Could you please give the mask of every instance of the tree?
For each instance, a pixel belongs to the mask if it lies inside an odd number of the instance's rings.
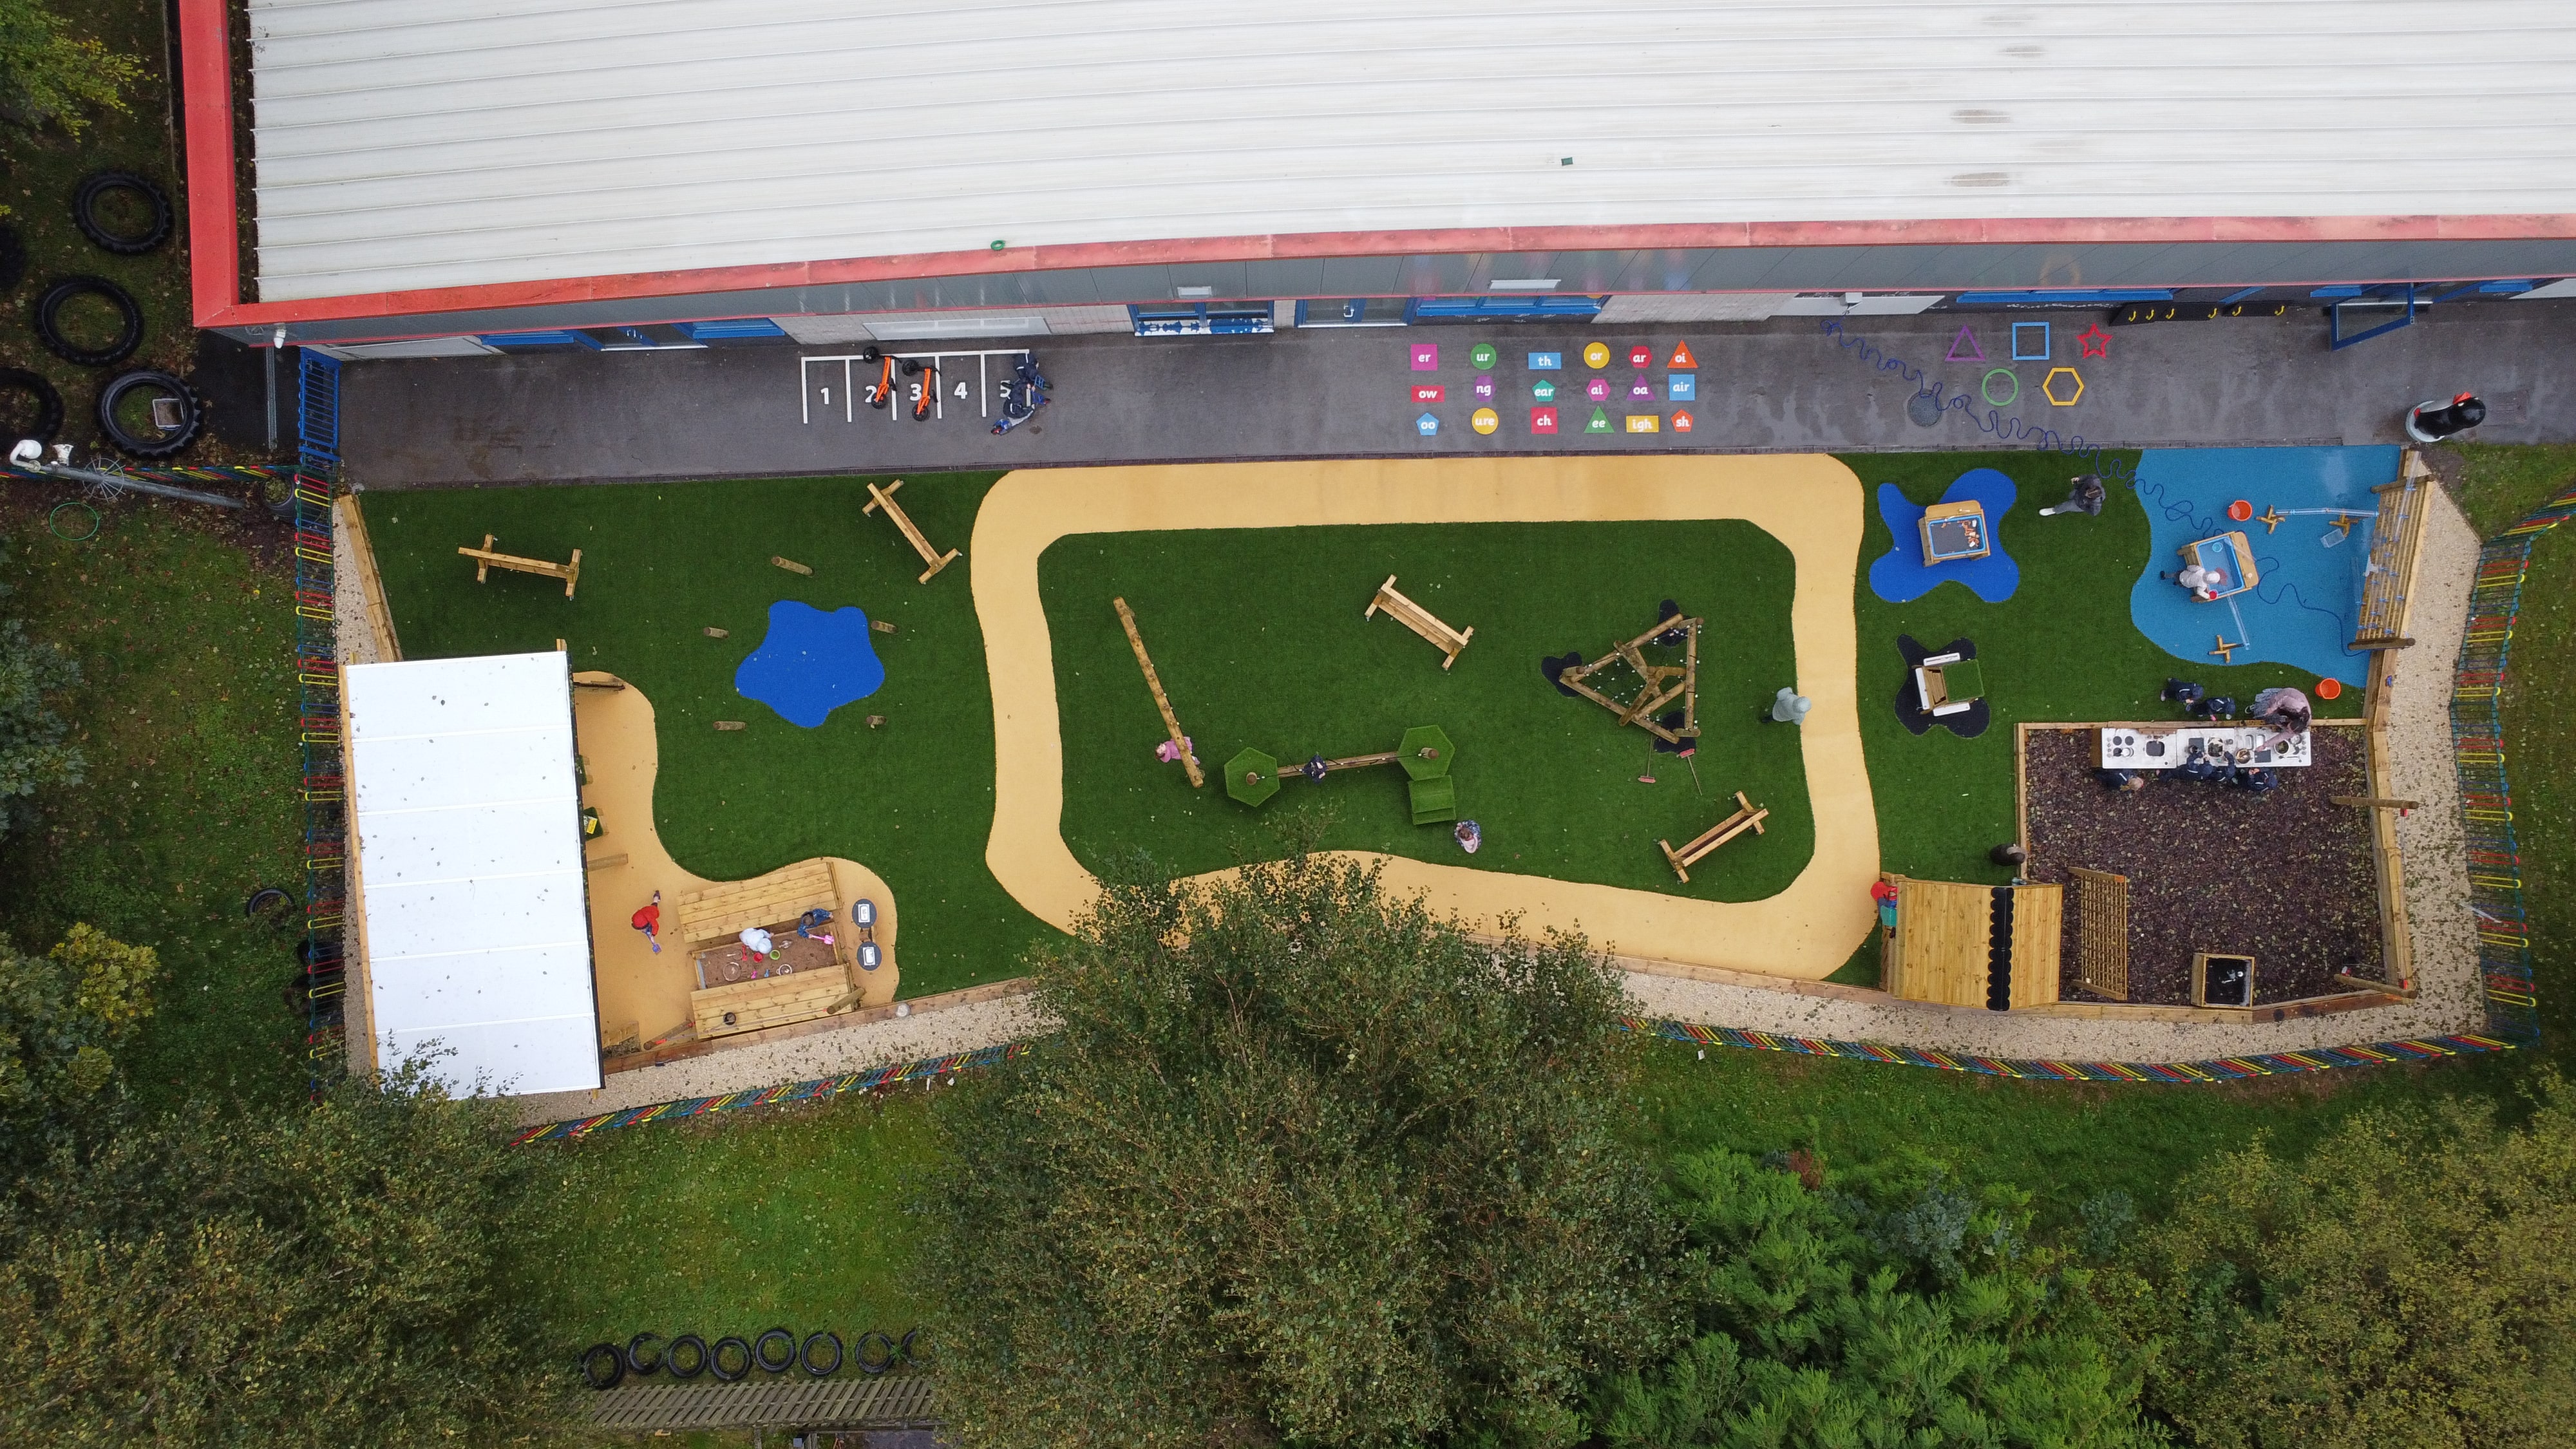
[[[530,1156],[506,1145],[508,1107],[492,1100],[451,1102],[414,1069],[381,1085],[345,1080],[319,1104],[249,1112],[195,1109],[163,1122],[125,1122],[85,1153],[61,1150],[0,1218],[0,1442],[33,1445],[400,1445],[501,1442],[565,1417],[566,1357],[542,1352],[526,1291],[502,1271],[506,1246],[528,1228]]]
[[[2116,1299],[2150,1366],[2147,1402],[2208,1449],[2412,1449],[2420,1446],[2576,1444],[2576,1115],[2558,1078],[2544,1074],[2533,1089],[2531,1118],[2519,1130],[2499,1126],[2492,1109],[2457,1102],[2359,1112],[2299,1163],[2282,1162],[2262,1141],[2197,1170],[2179,1186],[2175,1208],[2144,1240],[2137,1277]]]
[[[40,0],[0,0],[0,114],[28,126],[52,119],[74,137],[82,131],[91,110],[126,111],[124,92],[144,75],[138,58],[111,50],[98,40],[74,35],[67,23]]]
[[[1063,1023],[1018,1069],[966,1087],[943,1116],[951,1167],[942,1185],[933,1277],[947,1308],[940,1397],[952,1433],[966,1446],[1254,1443],[1372,1446],[1427,1442],[1563,1445],[1581,1438],[1580,1387],[1665,1330],[1661,1267],[1669,1243],[1643,1165],[1614,1139],[1611,1122],[1630,1063],[1617,978],[1575,937],[1487,942],[1384,892],[1375,871],[1304,855],[1204,890],[1146,879],[1112,885],[1066,944],[1036,958],[1039,1004]]]
[[[152,988],[162,974],[157,955],[148,947],[126,946],[88,925],[79,923],[46,957],[29,957],[0,942],[0,1170],[26,1168],[72,1141],[78,1122],[113,1108],[115,1073],[114,1051],[153,1010]]]
[[[2022,1446],[2075,1449],[2154,1445],[2160,1437],[2139,1420],[2136,1374],[2115,1364],[2083,1292],[2089,1275],[2027,1239],[2027,1197],[2006,1187],[1967,1194],[1917,1156],[1830,1179],[1802,1154],[1773,1168],[1724,1149],[1684,1158],[1675,1170],[1673,1197],[1687,1227],[1697,1331],[1668,1361],[1604,1381],[1597,1411],[1604,1438],[1613,1446],[1854,1449],[1858,1446]]]
[[[27,638],[21,620],[0,619],[0,833],[6,833],[14,814],[22,813],[24,800],[46,786],[78,784],[86,763],[77,747],[63,743],[69,727],[46,703],[46,696],[79,682],[79,664],[57,646]],[[12,590],[0,581],[0,600]],[[15,0],[0,0],[1,14]]]

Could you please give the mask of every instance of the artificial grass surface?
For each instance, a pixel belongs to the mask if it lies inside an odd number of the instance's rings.
[[[552,1337],[569,1351],[603,1339],[623,1343],[638,1331],[751,1337],[772,1326],[787,1326],[799,1336],[827,1328],[849,1343],[871,1328],[898,1337],[923,1316],[907,1280],[923,1220],[915,1209],[937,1158],[931,1093],[907,1091],[737,1121],[727,1119],[613,1132],[586,1141],[521,1148],[545,1156],[539,1187],[552,1201],[542,1235],[518,1247],[513,1275],[542,1301]]]
[[[867,499],[860,480],[830,478],[364,494],[365,513],[406,658],[547,650],[568,639],[575,669],[607,669],[640,689],[655,707],[661,767],[653,806],[658,833],[678,864],[712,880],[743,879],[811,856],[838,855],[870,865],[895,891],[901,924],[900,994],[910,998],[1016,974],[1019,951],[1047,929],[1003,892],[982,863],[993,810],[993,706],[965,560],[921,585],[919,559],[888,522],[860,513]],[[829,610],[852,603],[898,632],[872,636],[887,672],[882,689],[808,731],[734,690],[735,667],[762,642],[769,604],[783,598]],[[908,476],[900,500],[920,528],[941,547],[964,547],[992,473]],[[494,571],[483,585],[455,550],[496,532],[499,550],[560,561],[583,549],[580,589],[569,602],[552,579]],[[772,566],[773,555],[811,565],[810,577]],[[744,721],[744,731],[716,732],[716,720]]]
[[[2257,690],[2274,685],[2313,686],[2313,677],[2279,664],[2234,666],[2177,659],[2148,640],[2129,620],[2130,589],[2151,548],[2148,519],[2133,490],[2113,487],[2102,517],[2039,518],[2037,510],[2063,500],[2071,464],[2061,457],[2030,452],[1845,455],[1872,495],[1881,482],[1894,482],[1916,503],[1934,503],[1951,482],[1974,467],[1992,467],[2012,477],[2019,490],[2015,505],[1993,527],[2022,570],[2018,590],[2002,603],[1986,604],[1958,583],[1944,583],[1912,603],[1888,604],[1869,590],[1866,566],[1892,545],[1887,527],[1871,508],[1855,595],[1862,727],[1879,825],[1883,869],[1921,878],[2001,884],[2011,873],[1988,859],[1990,848],[2018,838],[2015,797],[2015,723],[2172,719],[2178,712],[2157,697],[2169,675],[2192,679],[2247,706]],[[1961,739],[1937,725],[1920,737],[1910,734],[1894,715],[1893,700],[1910,679],[1894,641],[1903,632],[1935,652],[1960,636],[1975,643],[1991,710],[1991,726],[1976,739]],[[2340,701],[2314,701],[2321,717],[2357,714],[2360,692],[2348,690]]]
[[[1050,546],[1040,561],[1066,759],[1065,838],[1096,873],[1140,852],[1181,875],[1284,854],[1289,834],[1310,830],[1319,848],[1371,850],[1458,866],[1742,902],[1778,893],[1808,864],[1814,839],[1797,730],[1755,722],[1777,689],[1797,677],[1787,618],[1795,567],[1786,547],[1748,523],[1709,522],[1330,527],[1073,535]],[[1597,655],[1657,624],[1663,598],[1708,621],[1699,647],[1698,716],[1704,730],[1693,762],[1653,750],[1654,737],[1589,701],[1562,695],[1540,671],[1541,656]],[[1413,826],[1402,771],[1391,765],[1335,773],[1319,785],[1295,777],[1257,811],[1227,797],[1215,772],[1242,747],[1257,748],[1284,763],[1393,750],[1407,727],[1436,724],[1454,740],[1459,816],[1480,823],[1482,851],[1466,855],[1445,825]],[[1164,686],[1211,779],[1199,791],[1152,753],[1167,734],[1110,600],[1127,599]],[[1678,883],[1655,840],[1687,841],[1732,812],[1735,790],[1771,810],[1764,835],[1732,842]],[[1389,572],[1407,596],[1473,639],[1447,671],[1437,648],[1391,618],[1361,616]]]
[[[80,660],[83,682],[52,702],[88,759],[86,783],[40,794],[38,823],[0,838],[0,920],[19,949],[42,953],[79,920],[158,952],[168,974],[158,989],[159,1009],[123,1054],[131,1083],[148,1106],[223,1094],[278,1100],[305,1090],[304,1019],[281,1001],[301,936],[301,912],[248,920],[242,908],[253,889],[278,885],[300,902],[302,828],[294,706],[291,572],[275,557],[265,562],[180,504],[107,504],[96,538],[75,544],[52,535],[35,509],[7,525],[4,576],[15,592],[0,602],[0,618],[23,618],[31,637],[56,643]]]

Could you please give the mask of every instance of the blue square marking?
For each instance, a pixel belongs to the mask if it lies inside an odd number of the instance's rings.
[[[1685,372],[1675,372],[1667,374],[1667,401],[1696,401],[1695,373]]]
[[[1533,351],[1528,354],[1527,366],[1531,371],[1553,371],[1562,369],[1562,353],[1555,351]]]
[[[2012,361],[2046,361],[2051,359],[2050,325],[2046,322],[2014,322],[2011,329]],[[2031,344],[2025,342],[2025,332],[2036,334],[2036,351],[2027,350]]]
[[[1429,437],[1438,434],[1441,420],[1434,414],[1426,412],[1417,417],[1416,424],[1419,435]]]

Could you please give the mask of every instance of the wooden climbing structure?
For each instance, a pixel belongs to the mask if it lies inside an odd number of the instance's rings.
[[[1680,745],[1701,733],[1696,722],[1696,680],[1697,646],[1704,620],[1675,614],[1631,640],[1613,645],[1610,652],[1591,662],[1568,667],[1559,674],[1557,683],[1615,713],[1622,725],[1635,724],[1668,743]],[[1633,696],[1622,701],[1590,682],[1594,676],[1623,664],[1640,680]],[[1642,651],[1677,631],[1682,634],[1683,661],[1677,665],[1652,663]],[[1658,721],[1657,714],[1678,699],[1683,715],[1679,726],[1668,727]]]
[[[863,507],[863,515],[877,512],[881,508],[928,566],[919,576],[918,581],[925,584],[959,555],[957,550],[950,550],[943,554],[934,549],[900,505],[894,501],[893,494],[902,487],[903,480],[897,479],[881,490],[873,481],[866,485],[872,501]]]
[[[1205,782],[1201,767],[1178,720],[1148,653],[1132,611],[1121,596],[1112,601],[1174,747],[1178,753],[1193,788],[1201,787]]]

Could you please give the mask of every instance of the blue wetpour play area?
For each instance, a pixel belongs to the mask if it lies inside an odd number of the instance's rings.
[[[2140,457],[2136,488],[2151,524],[2152,550],[2132,588],[2132,618],[2143,634],[2177,658],[2196,663],[2222,657],[2234,663],[2275,662],[2359,686],[2365,678],[2369,654],[2351,649],[2378,501],[2371,489],[2397,479],[2401,452],[2396,447],[2311,447],[2148,451]],[[2202,599],[2170,577],[2192,562],[2206,562],[2212,576]],[[2246,547],[2237,551],[2229,534],[2240,535]]]
[[[734,683],[739,694],[766,704],[791,723],[808,729],[821,726],[833,710],[874,693],[884,683],[885,669],[873,649],[868,618],[857,606],[845,606],[828,613],[798,601],[777,601],[770,606],[768,632],[760,644],[738,667]]]
[[[1873,592],[1883,600],[1899,604],[1921,597],[1943,582],[1959,582],[1988,604],[2008,600],[2020,586],[2020,567],[2004,549],[1998,527],[2017,499],[2017,487],[2008,476],[1992,468],[1975,468],[1963,474],[1948,486],[1939,502],[1929,506],[1912,503],[1896,485],[1882,482],[1876,493],[1880,513],[1893,538],[1893,546],[1870,566],[1868,581]]]

